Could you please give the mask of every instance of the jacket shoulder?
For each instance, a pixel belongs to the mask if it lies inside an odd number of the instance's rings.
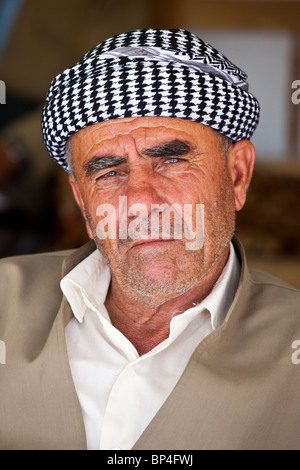
[[[30,255],[26,255],[4,258],[0,260],[0,268],[1,278],[6,280],[0,287],[1,297],[2,298],[10,292],[16,292],[26,288],[26,291],[37,289],[47,278],[47,281],[54,280],[58,283],[61,277],[63,263],[65,259],[71,252],[66,250],[52,253],[45,253]]]
[[[276,317],[279,322],[287,321],[296,328],[299,335],[300,331],[300,319],[299,315],[300,307],[300,290],[281,279],[274,276],[266,272],[254,269],[249,269],[249,281],[250,286],[247,290],[248,298],[248,305],[249,311],[254,309],[263,319],[262,310],[266,316],[265,318],[270,317],[276,324]],[[285,314],[283,317],[283,311]]]
[[[65,258],[71,254],[75,250],[61,250],[63,251],[58,251],[41,253],[28,255],[21,255],[8,257],[0,259],[0,270],[7,269],[13,266],[19,267],[22,269],[30,268],[31,266],[44,265],[47,270],[47,266],[57,264],[61,266]]]
[[[293,286],[285,281],[267,272],[252,268],[249,269],[249,270],[252,283],[257,285],[268,286],[289,291],[292,293],[295,293],[295,295],[300,295],[300,291],[297,287]]]
[[[267,358],[266,350],[272,354],[276,355],[275,351],[288,357],[293,341],[300,338],[300,290],[284,281],[268,273],[254,269],[249,269],[247,278],[232,308],[234,328],[237,328],[236,320],[239,325],[238,329],[242,328],[245,334],[244,341],[247,342],[249,338],[258,343],[265,346],[264,353]],[[273,361],[270,357],[270,363]]]
[[[0,260],[0,274],[2,281],[0,284],[1,311],[0,320],[0,330],[2,335],[15,328],[27,330],[29,328],[29,324],[36,325],[41,321],[47,321],[51,323],[56,315],[62,300],[62,292],[60,288],[60,282],[62,275],[62,267],[65,259],[72,251],[59,251],[61,252],[45,253],[4,258]]]

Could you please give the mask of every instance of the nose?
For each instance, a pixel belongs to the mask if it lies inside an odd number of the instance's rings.
[[[143,213],[142,217],[150,216],[154,206],[158,211],[157,207],[161,207],[165,202],[161,178],[147,163],[141,163],[130,171],[126,186],[126,194],[127,199],[128,215],[129,219],[135,217],[138,211]]]

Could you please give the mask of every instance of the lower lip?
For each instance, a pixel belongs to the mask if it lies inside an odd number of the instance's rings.
[[[158,240],[156,241],[151,241],[143,243],[138,244],[133,246],[132,248],[136,249],[137,248],[158,247],[165,248],[168,244],[176,242],[176,240]]]

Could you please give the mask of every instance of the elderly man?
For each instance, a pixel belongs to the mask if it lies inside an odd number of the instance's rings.
[[[0,447],[6,449],[283,449],[300,447],[300,425],[298,399],[300,376],[293,347],[300,338],[300,291],[266,274],[248,270],[243,249],[234,237],[235,213],[243,207],[251,178],[255,155],[250,139],[258,123],[259,105],[248,90],[247,76],[215,49],[187,31],[148,29],[122,34],[107,40],[86,54],[78,63],[55,78],[50,87],[42,119],[44,140],[50,154],[70,175],[70,183],[85,220],[91,242],[75,252],[46,254],[2,260],[1,339],[6,346],[6,364],[1,365],[0,416]]]

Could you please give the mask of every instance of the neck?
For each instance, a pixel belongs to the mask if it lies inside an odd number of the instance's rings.
[[[184,294],[167,299],[159,305],[154,307],[147,302],[144,297],[137,298],[133,298],[122,290],[115,276],[112,273],[112,278],[105,304],[112,323],[134,346],[140,355],[145,354],[169,336],[170,324],[172,318],[204,300],[209,295],[222,271],[227,261],[229,252],[229,246],[220,257],[209,272],[195,285]]]

